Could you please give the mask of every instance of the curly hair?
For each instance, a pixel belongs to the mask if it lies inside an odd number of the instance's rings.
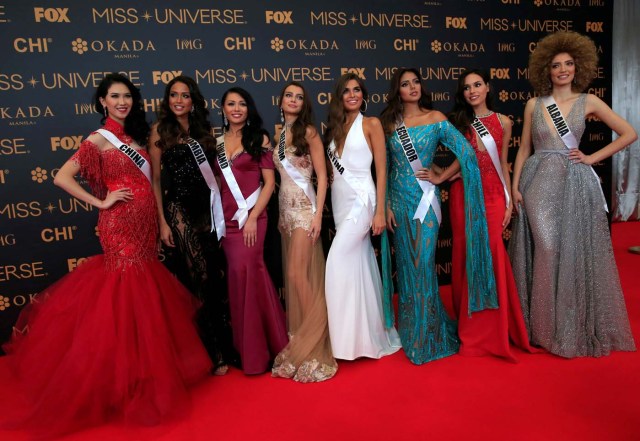
[[[292,140],[292,144],[296,149],[294,153],[297,156],[302,156],[309,153],[309,145],[306,139],[306,131],[308,126],[315,127],[314,120],[314,114],[311,101],[304,88],[300,82],[292,81],[285,85],[281,92],[279,102],[282,105],[283,100],[286,89],[290,86],[294,86],[300,88],[303,93],[303,101],[301,110],[296,119],[291,127]]]
[[[480,76],[485,84],[489,85],[490,76],[487,71],[480,69],[465,69],[461,74],[458,80],[454,101],[454,106],[448,117],[449,120],[461,133],[466,134],[471,129],[471,123],[474,119],[474,110],[464,97],[465,81],[469,75],[474,74]],[[490,88],[487,94],[485,103],[489,111],[494,111],[492,93]]]
[[[241,143],[244,149],[251,155],[254,160],[259,160],[263,152],[262,144],[265,136],[269,137],[268,133],[263,127],[263,120],[258,112],[257,107],[253,98],[245,89],[238,87],[233,87],[224,92],[221,101],[223,108],[229,94],[234,93],[240,95],[247,105],[247,119],[245,124],[242,128],[242,136]],[[223,117],[223,126],[225,131],[229,129],[229,122],[225,126]]]
[[[190,77],[180,75],[171,80],[167,85],[165,89],[164,96],[159,112],[157,129],[160,139],[156,144],[160,149],[164,150],[178,144],[181,138],[189,136],[198,141],[206,150],[215,149],[215,140],[211,134],[211,125],[208,119],[209,114],[209,110],[205,108],[205,100],[196,82]],[[192,111],[188,115],[188,133],[185,133],[183,129],[169,105],[171,90],[172,86],[177,83],[181,83],[187,86],[192,103]]]
[[[133,85],[129,78],[122,74],[114,72],[106,75],[99,84],[93,98],[97,113],[104,115],[101,119],[101,125],[106,121],[105,111],[100,99],[104,99],[107,96],[109,88],[114,84],[119,83],[124,84],[130,91],[132,98],[132,105],[129,113],[126,117],[124,123],[124,131],[130,136],[141,146],[146,146],[150,131],[150,126],[146,119],[146,115],[143,108],[141,94],[139,89]]]
[[[552,85],[549,79],[550,65],[553,57],[561,53],[568,53],[575,61],[575,74],[572,89],[577,92],[583,92],[597,75],[597,67],[598,59],[596,46],[590,38],[573,31],[563,31],[548,35],[540,40],[529,58],[529,79],[535,91],[540,95],[545,96],[550,94],[552,90]]]
[[[422,82],[420,72],[415,68],[408,68],[399,68],[394,72],[390,81],[390,86],[387,98],[388,103],[382,112],[380,118],[386,137],[389,137],[395,131],[396,127],[402,116],[402,104],[400,96],[400,85],[402,76],[407,72],[414,73],[420,82],[421,92],[421,96],[418,104],[421,109],[432,110],[432,102],[430,94],[426,90]]]
[[[346,121],[346,116],[343,104],[343,96],[347,83],[352,80],[356,81],[362,92],[363,96],[363,101],[361,107],[361,113],[366,109],[366,101],[368,98],[368,92],[362,79],[354,73],[345,73],[340,77],[336,83],[332,94],[327,117],[327,127],[324,136],[324,141],[325,149],[333,139],[336,145],[340,145],[345,138],[347,134],[344,129],[344,124]]]

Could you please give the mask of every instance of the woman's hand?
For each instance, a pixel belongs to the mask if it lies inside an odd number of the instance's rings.
[[[423,168],[415,172],[415,176],[420,180],[427,181],[435,185],[439,185],[443,181],[440,174],[436,173],[433,169]]]
[[[513,207],[513,203],[510,203],[505,210],[504,219],[503,217],[502,226],[503,231],[509,224],[511,220],[512,213]]]
[[[386,225],[387,229],[393,233],[395,232],[394,228],[397,227],[397,223],[395,217],[395,215],[391,208],[387,208],[387,218]]]
[[[513,190],[512,188],[512,206],[516,213],[519,213],[519,210],[523,203],[523,199],[522,195],[519,190],[514,188]]]
[[[311,224],[311,229],[307,236],[312,239],[312,243],[315,244],[319,237],[321,232],[322,222],[322,213],[319,209],[317,213],[313,218]]]
[[[257,238],[257,220],[249,217],[243,228],[243,237],[245,246],[250,247],[256,244]]]
[[[372,233],[374,236],[379,235],[383,232],[386,226],[385,216],[384,213],[379,213],[377,211],[373,218],[372,225]]]
[[[161,221],[160,224],[160,238],[162,242],[165,246],[171,247],[175,247],[175,246],[171,229],[167,223],[165,222],[167,221]]]
[[[129,188],[122,188],[112,192],[108,192],[106,198],[100,203],[99,209],[107,209],[112,207],[116,203],[120,201],[126,202],[133,199],[133,194]]]
[[[570,161],[575,164],[577,163],[581,163],[591,166],[594,162],[591,156],[585,154],[578,149],[576,147],[575,149],[571,149],[568,156]]]

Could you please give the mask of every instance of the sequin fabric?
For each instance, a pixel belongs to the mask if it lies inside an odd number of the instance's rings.
[[[105,257],[105,266],[107,270],[123,270],[131,266],[157,259],[157,236],[158,232],[156,202],[149,181],[139,168],[123,153],[113,147],[100,151],[96,145],[86,139],[71,159],[81,166],[81,175],[86,178],[97,196],[102,198],[107,192],[127,187],[133,194],[132,200],[118,202],[108,209],[99,211],[98,228],[100,235],[100,241]],[[124,128],[108,117],[104,127],[125,143],[131,145],[132,139],[124,133]],[[138,149],[139,153],[148,161],[150,160],[148,153],[145,149]]]
[[[586,164],[572,164],[567,157],[568,150],[553,127],[541,101],[537,99],[532,116],[532,137],[535,153],[525,163],[519,183],[524,205],[515,221],[509,252],[531,343],[545,348],[555,354],[569,358],[581,356],[603,356],[614,350],[631,351],[635,349],[613,253],[606,215],[603,206],[599,181]],[[570,129],[579,141],[584,131],[586,95],[582,94],[576,101],[565,119]]]
[[[388,185],[388,197],[397,222],[393,239],[397,271],[397,288],[399,296],[399,332],[405,353],[413,363],[420,364],[457,353],[459,346],[456,324],[447,314],[439,296],[435,263],[435,254],[439,226],[434,211],[430,208],[423,222],[412,219],[422,196],[422,191],[405,156],[399,138],[395,134],[387,139]],[[467,217],[467,252],[475,258],[468,259],[469,289],[469,309],[473,311],[497,307],[496,291],[484,208],[480,174],[475,153],[465,138],[448,121],[407,129],[424,167],[430,167],[438,144],[442,143],[456,155],[461,163],[465,194],[465,213]],[[390,297],[393,292],[389,243],[385,232],[382,243],[385,314],[387,325],[393,320]]]

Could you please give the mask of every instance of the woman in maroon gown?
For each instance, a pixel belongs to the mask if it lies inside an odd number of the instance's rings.
[[[39,300],[24,310],[18,320],[17,329],[29,328],[27,335],[17,335],[4,347],[29,403],[17,424],[42,436],[56,435],[113,419],[144,425],[156,424],[176,411],[184,411],[187,397],[186,386],[206,376],[212,365],[193,323],[196,306],[192,296],[165,268],[157,258],[158,229],[156,205],[150,182],[150,175],[137,165],[150,160],[144,147],[149,133],[138,89],[125,77],[119,74],[109,74],[98,86],[95,98],[96,109],[105,115],[104,126],[99,133],[94,131],[59,171],[54,182],[73,196],[100,209],[98,227],[104,254],[95,256],[39,294]],[[79,173],[88,181],[94,194],[87,192],[73,178]],[[130,156],[118,149],[123,143],[129,146]]]
[[[450,116],[451,121],[465,136],[475,150],[481,175],[491,251],[499,305],[499,309],[488,309],[468,316],[468,289],[466,267],[464,200],[464,189],[460,179],[453,181],[450,191],[450,214],[453,237],[452,264],[452,285],[453,307],[458,320],[458,334],[461,342],[460,354],[470,356],[496,355],[511,361],[517,361],[510,347],[510,341],[521,349],[532,352],[528,342],[527,333],[510,262],[503,242],[502,233],[510,221],[512,209],[508,164],[507,159],[512,123],[508,117],[492,111],[489,78],[483,70],[466,70],[459,78],[454,108]],[[455,174],[460,168],[456,160],[448,169],[430,182],[435,184],[440,183]],[[485,138],[480,139],[480,134],[487,134]]]
[[[228,265],[227,278],[234,345],[240,355],[243,371],[247,374],[258,374],[270,370],[271,362],[287,343],[287,337],[284,312],[273,283],[266,268],[263,255],[267,223],[266,207],[275,188],[274,166],[268,133],[262,127],[262,121],[251,95],[242,88],[235,87],[226,91],[222,98],[223,122],[225,133],[217,139],[217,159],[214,170],[220,177],[220,189],[226,227],[226,232],[222,242]]]

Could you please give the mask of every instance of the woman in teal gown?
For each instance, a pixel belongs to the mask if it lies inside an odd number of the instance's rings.
[[[497,308],[497,302],[479,170],[474,150],[442,113],[431,109],[431,102],[421,83],[419,72],[412,68],[402,68],[395,72],[391,82],[387,106],[380,117],[387,139],[388,186],[387,227],[393,234],[397,272],[397,286],[399,297],[398,328],[405,353],[414,364],[421,364],[457,353],[459,346],[456,322],[448,316],[439,295],[435,263],[435,254],[441,213],[438,188],[429,183],[433,158],[439,143],[450,149],[460,162],[464,186],[467,241],[467,255],[474,257],[467,260],[467,271],[469,275],[469,313],[489,308]],[[387,327],[393,326],[394,318],[391,297],[394,291],[391,279],[391,250],[386,232],[382,239],[382,250],[385,318]]]

